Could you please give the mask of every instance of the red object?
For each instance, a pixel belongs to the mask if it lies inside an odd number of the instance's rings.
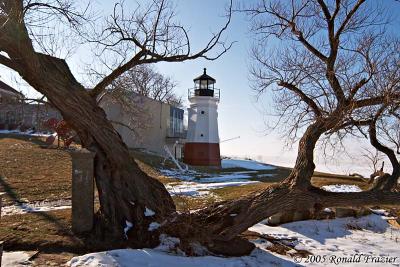
[[[72,137],[68,138],[68,139],[64,141],[64,145],[65,147],[69,147],[71,144],[73,140],[73,137]]]
[[[58,135],[62,138],[68,136],[68,135],[71,131],[70,127],[67,124],[63,119],[62,121],[58,122],[58,123],[55,129]]]
[[[221,167],[220,149],[218,143],[186,143],[184,150],[184,162],[190,165],[199,166],[214,166]]]
[[[62,120],[60,121],[54,118],[51,118],[45,122],[45,126],[56,132],[59,139],[63,140],[64,144],[64,147],[69,147],[73,140],[74,133],[72,129],[69,126],[66,121]],[[54,135],[53,138],[49,137],[46,139],[46,143],[50,145],[54,142],[55,138]]]
[[[52,145],[54,142],[56,138],[54,137],[56,136],[50,135],[51,136],[47,137],[45,143],[48,145]]]
[[[56,130],[54,129],[58,126],[56,125],[60,122],[58,120],[54,118],[52,118],[48,119],[44,124],[46,128],[47,127],[53,130]]]

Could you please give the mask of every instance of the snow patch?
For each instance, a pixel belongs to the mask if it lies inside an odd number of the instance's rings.
[[[366,255],[376,256],[387,255],[392,256],[399,255],[400,251],[400,247],[396,241],[396,237],[400,237],[400,230],[391,227],[383,217],[374,214],[359,218],[342,218],[331,220],[315,220],[301,221],[284,224],[278,227],[274,227],[258,224],[248,229],[263,234],[267,234],[275,238],[287,239],[291,239],[295,249],[300,249],[312,252],[315,255],[336,255],[337,257],[362,253]],[[325,264],[316,264],[313,266],[330,266],[329,261]],[[360,266],[363,264],[347,264],[345,266]],[[400,264],[398,259],[396,267]]]
[[[161,226],[160,224],[156,222],[152,222],[152,224],[151,222],[148,228],[148,231],[153,231],[157,229]]]
[[[125,236],[128,240],[127,233],[133,226],[133,223],[132,223],[127,220],[126,221],[126,227],[125,225],[124,229]]]
[[[166,187],[171,195],[182,195],[195,197],[199,197],[209,195],[211,189],[215,189],[222,188],[229,186],[240,186],[254,183],[258,183],[258,181],[230,181],[232,182],[209,183],[203,183],[185,182],[175,185],[171,185],[167,184]]]
[[[361,218],[342,218],[330,220],[313,220],[293,222],[274,227],[259,223],[249,228],[249,230],[270,236],[293,248],[297,250],[302,249],[310,252],[314,255],[323,255],[341,257],[349,257],[356,254],[361,254],[378,257],[383,256],[398,257],[400,249],[398,242],[400,235],[400,230],[391,226],[382,216],[372,214]],[[150,266],[154,267],[169,266],[180,267],[187,266],[200,267],[204,266],[211,267],[244,267],[250,266],[254,267],[273,266],[339,266],[328,261],[324,263],[304,263],[305,257],[300,264],[296,263],[294,258],[289,255],[281,255],[267,250],[271,243],[263,239],[254,240],[256,247],[249,256],[237,257],[219,257],[213,256],[187,257],[176,254],[177,246],[181,241],[177,238],[161,235],[160,237],[161,245],[154,249],[123,249],[89,254],[73,258],[68,264],[73,267],[84,266],[119,266],[123,267]],[[397,258],[394,264],[379,264],[379,266],[400,266],[400,259]],[[348,267],[363,266],[363,263],[347,263]],[[376,266],[372,263],[367,265]]]
[[[194,171],[184,172],[184,173],[174,170],[161,170],[159,171],[168,177],[179,179],[184,181],[180,183],[173,183],[165,185],[167,189],[171,195],[182,195],[196,197],[202,197],[210,194],[210,190],[215,189],[226,187],[235,186],[239,186],[247,184],[256,183],[260,181],[250,181],[249,178],[251,178],[250,173],[254,173],[254,171],[245,171],[211,176],[210,174],[201,174]]]
[[[388,216],[391,214],[387,211],[382,209],[369,209],[375,214],[384,216]]]
[[[82,266],[95,267],[120,267],[120,265],[116,259],[113,258],[115,257],[119,257],[118,252],[114,251],[109,251],[111,252],[106,252],[94,253],[85,255],[85,257],[75,257],[70,260],[66,265],[74,267]]]
[[[19,130],[0,130],[0,134],[13,134],[29,136],[38,137],[48,137],[55,134],[51,134],[46,132],[40,132],[30,131],[22,132]]]
[[[239,180],[248,179],[252,177],[246,173],[242,172],[238,172],[238,173],[225,174],[213,177],[209,177],[203,178],[196,180],[196,182],[204,183],[209,182],[225,182]]]
[[[11,215],[28,213],[41,212],[45,212],[54,210],[69,209],[71,208],[71,201],[69,200],[59,200],[57,201],[44,201],[28,203],[22,203],[14,205],[7,206],[3,206],[2,208],[1,215],[4,216]]]
[[[334,185],[330,185],[322,186],[321,188],[326,191],[333,192],[361,192],[362,190],[361,188],[356,185],[348,185],[340,184],[336,184]]]
[[[184,172],[181,171],[176,169],[159,169],[160,173],[170,178],[176,178],[180,180],[189,181],[191,181],[198,178],[199,177],[204,177],[206,174],[199,173],[195,171],[191,170],[188,170]]]
[[[224,168],[242,168],[252,170],[272,170],[276,169],[276,167],[271,165],[266,164],[251,160],[228,159],[223,159],[222,161],[221,159],[221,167]]]
[[[155,250],[164,251],[164,252],[168,252],[176,248],[180,243],[180,239],[178,238],[169,236],[165,234],[161,234],[159,238],[160,241],[160,245],[155,248]]]
[[[146,217],[150,217],[155,215],[155,212],[152,210],[146,207],[145,210],[144,214]]]
[[[3,251],[3,254],[1,264],[3,266],[27,266],[29,263],[28,259],[30,258],[30,255],[27,253],[23,251],[19,251],[9,252]]]

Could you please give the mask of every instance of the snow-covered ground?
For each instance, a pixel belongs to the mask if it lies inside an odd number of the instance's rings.
[[[361,188],[356,185],[334,184],[336,185],[330,185],[322,186],[321,188],[326,191],[333,192],[361,192],[362,190]]]
[[[53,134],[47,133],[38,132],[30,131],[22,132],[18,130],[0,130],[0,134],[16,134],[21,135],[34,136],[43,137],[47,137]]]
[[[210,194],[210,190],[226,187],[236,186],[240,186],[248,184],[256,183],[259,181],[249,180],[255,176],[262,177],[271,177],[275,174],[266,173],[257,174],[260,171],[277,169],[275,168],[277,167],[251,160],[229,159],[223,159],[221,162],[222,168],[228,169],[229,168],[237,168],[248,169],[244,171],[228,172],[220,174],[201,173],[191,170],[184,172],[177,170],[165,169],[161,169],[160,172],[167,177],[173,178],[183,181],[178,183],[173,183],[166,185],[167,188],[171,195],[183,195],[195,197],[204,196]]]
[[[201,174],[193,171],[189,172],[182,173],[177,170],[160,170],[165,176],[181,180],[183,182],[167,184],[166,187],[171,195],[183,195],[195,197],[203,196],[209,194],[211,189],[216,189],[225,187],[247,185],[245,184],[257,183],[258,181],[248,180],[252,177],[248,174],[253,173],[253,171],[247,171],[223,174],[219,175]]]
[[[230,159],[224,159],[222,160],[221,161],[221,167],[224,168],[242,168],[252,170],[273,170],[277,167],[266,164],[251,160]]]
[[[258,183],[258,181],[243,181],[237,180],[235,181],[218,182],[212,183],[204,183],[186,182],[182,182],[178,184],[174,185],[166,185],[167,190],[169,191],[171,195],[182,195],[196,197],[200,196],[204,196],[210,194],[210,190],[215,189],[231,186],[240,186],[253,183]]]
[[[55,201],[46,201],[27,203],[22,203],[17,205],[13,205],[7,206],[2,207],[1,214],[3,216],[18,214],[30,213],[35,212],[44,212],[53,210],[66,209],[70,209],[71,207],[71,201],[69,200],[59,200]]]
[[[29,263],[28,260],[30,257],[31,256],[27,253],[23,251],[15,251],[11,252],[3,252],[2,260],[1,262],[1,266],[10,267],[24,266],[28,266],[30,265],[30,261]]]
[[[374,214],[359,218],[344,218],[318,221],[314,220],[293,222],[276,227],[267,226],[261,222],[248,229],[275,238],[290,248],[286,256],[271,252],[267,248],[274,244],[264,239],[253,240],[257,248],[248,256],[228,258],[212,256],[192,257],[186,257],[181,253],[177,254],[170,252],[172,238],[168,239],[167,245],[164,244],[154,249],[123,249],[89,254],[73,258],[68,264],[73,267],[84,266],[118,266],[122,267],[149,266],[155,267],[160,266],[172,266],[176,267],[185,266],[205,266],[209,267],[218,266],[234,267],[249,266],[257,267],[266,266],[389,266],[400,266],[400,229],[395,228],[389,224],[384,216]],[[297,250],[307,250],[313,256],[305,257],[292,256]],[[354,262],[343,263],[345,259]],[[387,263],[376,262],[383,259]],[[174,242],[180,242],[176,238]]]

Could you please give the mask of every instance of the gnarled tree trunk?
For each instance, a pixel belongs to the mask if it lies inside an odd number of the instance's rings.
[[[316,144],[321,136],[326,130],[326,128],[323,120],[318,120],[309,126],[300,140],[299,145],[298,152],[295,165],[290,175],[286,178],[285,182],[289,183],[293,186],[300,188],[307,188],[311,186],[310,181],[315,169],[314,158],[314,151]]]
[[[376,124],[379,117],[384,110],[385,107],[382,107],[377,113],[375,117],[371,122],[369,126],[369,133],[370,141],[371,145],[375,147],[379,151],[385,154],[389,159],[391,163],[393,169],[391,174],[385,174],[377,179],[377,181],[374,187],[374,190],[378,190],[381,189],[386,191],[393,189],[397,185],[400,175],[400,164],[398,160],[394,151],[390,148],[384,145],[379,141],[377,137],[377,133]]]
[[[149,223],[156,220],[160,221],[175,211],[174,203],[168,192],[161,183],[142,172],[131,156],[127,147],[106,117],[105,112],[97,106],[96,102],[88,93],[73,77],[64,61],[56,58],[41,54],[33,54],[32,58],[19,60],[21,67],[20,73],[28,83],[45,95],[60,111],[63,117],[78,133],[84,147],[96,153],[95,160],[95,179],[99,194],[100,206],[99,218],[102,220],[96,226],[102,226],[103,233],[124,241],[125,236],[124,229],[130,222],[134,225],[128,235],[134,237],[129,240],[131,245],[140,247],[155,245],[158,241],[158,236],[151,237],[147,230]],[[153,210],[155,215],[147,218],[144,214],[146,208]],[[30,65],[33,60],[35,67]],[[11,52],[9,56],[14,56]]]

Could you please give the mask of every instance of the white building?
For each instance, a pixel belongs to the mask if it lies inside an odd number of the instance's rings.
[[[143,149],[161,155],[166,155],[164,147],[166,146],[177,159],[183,158],[183,146],[186,133],[183,123],[184,114],[184,110],[160,101],[155,100],[138,94],[132,93],[130,97],[132,100],[132,105],[137,105],[141,114],[136,114],[138,118],[135,123],[137,125],[132,125],[132,114],[126,111],[121,103],[115,101],[107,94],[100,99],[100,106],[105,110],[108,119],[112,122],[115,128],[129,148],[136,149]]]

